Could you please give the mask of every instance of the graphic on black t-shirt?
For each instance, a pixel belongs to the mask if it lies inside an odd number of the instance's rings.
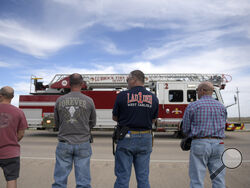
[[[127,93],[127,102],[128,106],[136,106],[145,107],[152,108],[152,95],[143,95],[142,92],[138,92],[138,94],[132,93]]]

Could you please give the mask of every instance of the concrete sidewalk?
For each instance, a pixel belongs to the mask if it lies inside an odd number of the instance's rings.
[[[152,188],[178,188],[189,187],[188,167],[188,163],[184,161],[185,162],[152,162],[150,172],[150,182]],[[53,182],[53,173],[55,161],[54,159],[36,159],[26,158],[21,160],[21,172],[20,177],[18,181],[18,188],[49,188]],[[92,187],[95,188],[112,188],[115,180],[114,171],[114,161],[91,161]],[[249,176],[250,172],[250,163],[244,163],[237,169],[231,170],[227,170],[226,176],[226,180],[227,188],[247,188],[250,184],[250,180]],[[73,170],[69,177],[68,184],[68,188],[74,188],[75,186],[74,173]],[[132,172],[130,184],[130,188],[136,188],[136,181],[134,172]],[[0,173],[0,188],[5,188],[5,181],[2,173]],[[211,185],[208,173],[205,179],[205,188],[210,188]]]

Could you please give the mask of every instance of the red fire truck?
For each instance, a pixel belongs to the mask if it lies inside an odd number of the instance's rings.
[[[225,88],[225,84],[229,81],[228,78],[232,78],[221,74],[145,74],[145,87],[152,92],[155,93],[159,100],[159,115],[156,123],[153,127],[158,131],[172,131],[179,132],[180,130],[182,119],[185,109],[189,103],[197,100],[196,89],[201,81],[211,81],[214,85],[213,98],[223,103],[223,101],[220,90]],[[29,126],[33,128],[52,129],[54,128],[53,114],[55,102],[57,98],[69,92],[70,92],[69,79],[69,74],[57,74],[48,85],[44,85],[40,80],[42,78],[31,77],[31,90],[29,95],[21,95],[19,101],[19,106],[25,113]],[[85,83],[82,89],[82,93],[92,98],[95,104],[97,115],[97,122],[96,129],[109,129],[114,127],[115,123],[112,119],[112,110],[117,94],[123,90],[127,89],[127,81],[128,74],[82,74]]]

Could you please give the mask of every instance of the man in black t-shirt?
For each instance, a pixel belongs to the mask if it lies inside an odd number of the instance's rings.
[[[144,88],[144,84],[145,76],[143,72],[139,70],[135,70],[130,73],[127,81],[129,90],[119,93],[116,100],[113,110],[113,120],[118,122],[118,126],[125,126],[129,127],[129,131],[123,139],[118,141],[115,156],[115,174],[117,177],[114,188],[128,188],[131,173],[132,163],[134,165],[138,188],[150,188],[149,179],[149,169],[150,155],[152,151],[152,133],[151,135],[152,123],[155,122],[158,115],[158,100],[155,95],[148,91]]]

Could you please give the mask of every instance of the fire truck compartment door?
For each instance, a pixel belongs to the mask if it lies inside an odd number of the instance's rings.
[[[117,123],[114,121],[113,121],[111,117],[112,117],[112,110],[110,109],[98,109],[96,110],[97,116],[97,121],[95,129],[96,128],[113,128]]]
[[[30,127],[38,128],[43,126],[41,124],[42,120],[42,109],[22,109],[24,113],[28,123],[30,129]]]

